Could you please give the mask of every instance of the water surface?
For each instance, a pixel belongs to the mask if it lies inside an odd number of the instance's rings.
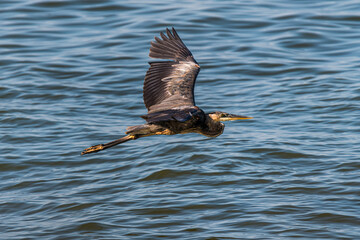
[[[291,239],[360,239],[360,166],[359,159],[360,149],[359,104],[360,30],[359,3],[353,0],[337,1],[184,1],[150,1],[139,3],[132,1],[81,1],[20,0],[0,2],[0,80],[1,147],[0,168],[0,226],[2,239]],[[216,110],[253,116],[254,120],[227,123],[224,134],[213,140],[197,134],[151,137],[124,144],[97,154],[80,156],[83,148],[120,138],[127,126],[144,123],[139,116],[146,113],[142,98],[142,84],[147,67],[150,41],[168,26],[176,29],[202,67],[195,90],[197,105],[208,112]]]

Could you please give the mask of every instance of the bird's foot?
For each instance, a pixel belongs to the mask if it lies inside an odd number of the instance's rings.
[[[99,144],[99,145],[92,146],[88,148],[87,148],[83,151],[81,152],[81,156],[82,155],[86,154],[100,151],[104,149],[104,148],[103,144]]]

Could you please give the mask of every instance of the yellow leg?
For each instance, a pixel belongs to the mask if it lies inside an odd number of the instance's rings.
[[[95,145],[85,149],[85,150],[82,151],[81,155],[97,152],[114,146],[128,141],[130,140],[134,140],[138,138],[143,137],[155,135],[170,135],[174,134],[168,129],[166,129],[164,130],[155,132],[151,132],[148,134],[130,134],[114,141],[108,143]]]
[[[119,139],[108,143],[95,145],[96,146],[92,146],[88,148],[87,148],[81,152],[81,156],[82,155],[86,154],[100,151],[110,147],[112,147],[119,144],[123,143],[127,141],[136,139],[136,136],[134,135],[128,135]]]

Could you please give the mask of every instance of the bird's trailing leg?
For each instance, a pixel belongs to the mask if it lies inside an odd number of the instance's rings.
[[[112,141],[108,143],[95,145],[91,147],[87,148],[83,151],[82,150],[81,155],[97,152],[117,145],[126,142],[130,140],[134,140],[138,138],[155,135],[170,135],[173,133],[168,129],[166,129],[160,126],[151,124],[143,124],[145,125],[140,125],[128,127],[126,133],[127,135],[119,139]]]
[[[101,144],[95,145],[85,149],[85,150],[81,152],[81,156],[82,155],[86,154],[100,151],[114,146],[128,141],[131,140],[133,140],[137,138],[135,135],[128,135],[119,139],[103,144]]]

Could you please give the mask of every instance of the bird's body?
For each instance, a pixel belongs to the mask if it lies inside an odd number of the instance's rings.
[[[250,119],[251,117],[237,115],[220,112],[216,112],[205,114],[200,108],[195,105],[194,94],[194,86],[196,78],[200,70],[200,66],[193,57],[191,53],[180,38],[173,27],[172,32],[168,29],[166,29],[167,36],[160,32],[162,39],[155,37],[155,42],[151,42],[150,52],[149,56],[153,58],[167,59],[173,61],[168,61],[150,62],[150,67],[146,74],[144,83],[143,96],[145,105],[148,110],[148,114],[143,116],[147,123],[142,125],[132,126],[128,127],[126,132],[127,136],[105,144],[96,145],[86,149],[81,154],[85,154],[99,151],[130,140],[134,140],[141,137],[156,135],[168,135],[192,133],[198,133],[208,137],[216,137],[222,134],[225,126],[221,121],[244,119]]]
[[[156,129],[155,133],[156,132],[166,131],[166,135],[182,134],[191,133],[198,133],[210,137],[215,137],[221,134],[224,128],[224,124],[218,121],[214,121],[208,116],[199,108],[195,106],[182,109],[175,109],[167,110],[150,114],[143,116],[147,121],[147,124],[129,127],[128,126],[126,134],[139,134],[146,127],[151,132],[155,132],[150,129]]]

